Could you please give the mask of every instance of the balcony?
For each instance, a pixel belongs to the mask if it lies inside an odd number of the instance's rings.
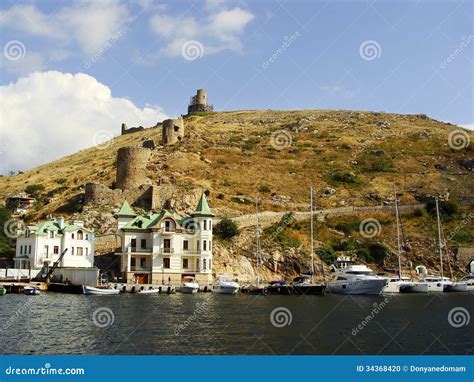
[[[130,269],[130,271],[136,271],[151,272],[151,267],[145,266],[146,267],[138,266],[131,266]]]
[[[168,254],[176,252],[174,248],[168,248],[162,247],[164,248],[160,248],[159,251],[160,254]]]

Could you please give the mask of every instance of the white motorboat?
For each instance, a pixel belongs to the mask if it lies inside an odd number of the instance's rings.
[[[383,288],[382,293],[399,293],[405,291],[407,287],[408,288],[413,284],[410,278],[408,277],[403,277],[393,276],[395,277],[391,277],[387,278],[388,284]]]
[[[29,286],[25,286],[23,290],[23,293],[26,295],[40,295],[40,291],[39,287]]]
[[[212,288],[212,291],[217,293],[226,294],[236,294],[239,290],[240,286],[237,282],[233,281],[231,277],[224,275],[218,275],[215,283]]]
[[[120,289],[103,288],[99,288],[83,285],[83,294],[86,295],[117,295],[120,293]]]
[[[187,276],[182,279],[182,283],[180,288],[180,292],[185,293],[197,293],[199,289],[199,284],[195,281],[195,277]]]
[[[338,294],[365,295],[379,295],[388,282],[386,278],[378,276],[368,267],[364,265],[357,265],[348,257],[339,257],[333,267],[333,271],[335,274],[335,280],[327,282],[327,288],[329,292]]]
[[[470,274],[470,275],[465,276],[458,281],[457,282],[453,282],[446,287],[446,291],[453,292],[467,292],[474,291],[474,274]]]
[[[147,290],[145,289],[143,289],[138,291],[139,294],[148,295],[152,295],[161,293],[159,292],[161,291],[157,288],[151,288]]]

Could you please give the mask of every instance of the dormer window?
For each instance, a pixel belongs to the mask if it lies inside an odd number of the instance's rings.
[[[29,238],[30,236],[30,230],[28,229],[25,230],[25,236],[24,234],[25,238]]]
[[[83,240],[83,232],[79,230],[77,233],[77,239],[79,240]]]
[[[165,232],[170,232],[174,231],[174,225],[172,221],[173,220],[168,219],[164,221],[164,224]]]
[[[54,238],[54,231],[50,231],[49,234],[49,238]]]

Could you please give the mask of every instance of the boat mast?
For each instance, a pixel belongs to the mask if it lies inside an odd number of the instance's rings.
[[[439,209],[438,198],[435,198],[436,208],[437,217],[438,237],[439,246],[440,262],[440,271],[441,275],[442,283],[444,282],[443,275],[443,258],[442,251],[441,232],[441,227]]]
[[[256,199],[256,251],[257,271],[257,285],[260,285],[260,245],[259,226],[258,205],[258,196]]]
[[[311,267],[311,282],[313,282],[314,272],[314,246],[313,241],[314,233],[313,212],[313,189],[311,185],[310,190],[310,230],[311,234],[310,245]]]
[[[400,232],[400,223],[399,216],[398,199],[396,191],[395,193],[395,208],[396,216],[397,236],[398,257],[399,277],[400,280],[402,276],[401,257],[401,253]]]

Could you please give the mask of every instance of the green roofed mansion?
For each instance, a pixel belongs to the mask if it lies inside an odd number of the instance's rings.
[[[121,268],[123,277],[128,283],[147,284],[180,284],[183,277],[188,276],[194,276],[201,285],[211,284],[212,278],[212,221],[214,216],[209,207],[205,194],[202,194],[195,211],[188,216],[182,216],[173,211],[163,210],[158,213],[149,213],[145,215],[137,215],[126,200],[117,214],[117,233],[121,238],[121,250],[115,254],[121,257]]]

